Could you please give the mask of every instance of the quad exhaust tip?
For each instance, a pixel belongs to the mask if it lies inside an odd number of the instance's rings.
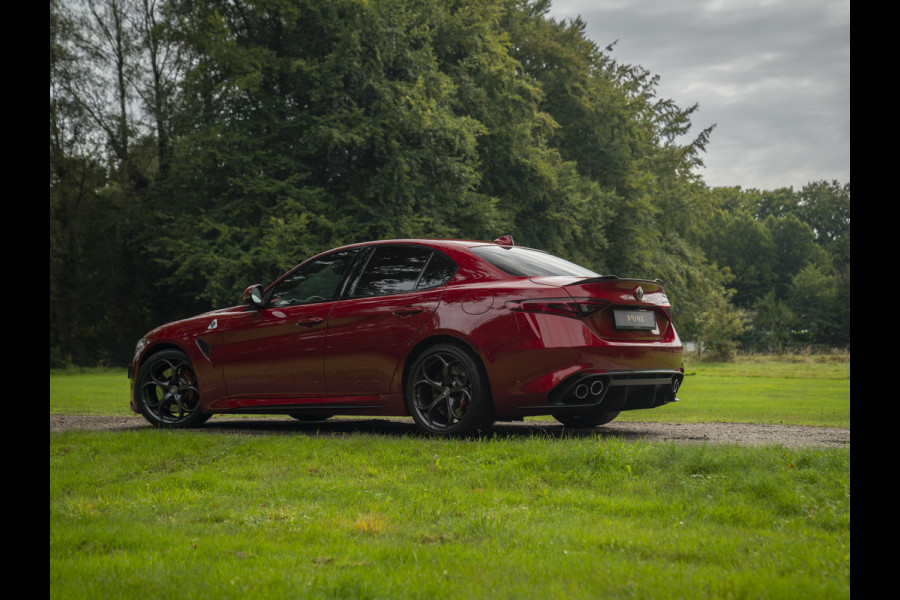
[[[679,373],[674,373],[663,371],[636,371],[628,372],[601,373],[582,375],[579,380],[560,387],[549,398],[551,405],[576,405],[581,408],[588,406],[599,406],[605,402],[604,406],[627,406],[624,410],[635,408],[650,408],[679,400],[676,395],[681,386],[683,376]]]
[[[572,393],[577,400],[585,400],[589,395],[596,398],[602,395],[605,389],[605,382],[601,379],[594,379],[596,380],[579,383],[571,393]]]

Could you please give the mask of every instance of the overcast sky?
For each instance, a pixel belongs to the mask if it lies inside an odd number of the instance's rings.
[[[797,191],[812,180],[850,181],[850,0],[552,0],[550,16],[558,20],[582,16],[588,37],[602,48],[618,39],[611,56],[621,63],[638,64],[660,77],[658,96],[672,99],[681,107],[700,105],[692,117],[691,137],[715,122],[700,174],[709,186],[735,186],[768,190],[792,186]]]

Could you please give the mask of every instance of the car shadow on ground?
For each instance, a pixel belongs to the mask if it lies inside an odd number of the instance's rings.
[[[325,421],[303,422],[292,419],[257,419],[247,418],[213,418],[202,426],[203,431],[254,435],[287,434],[314,436],[334,436],[363,434],[392,437],[410,437],[433,438],[419,430],[411,419],[391,418],[339,418]],[[639,439],[646,436],[638,428],[625,430],[600,427],[581,429],[567,428],[555,422],[535,421],[497,422],[488,433],[473,437],[488,438],[529,438],[536,437],[554,439],[594,437],[598,436],[628,439]]]

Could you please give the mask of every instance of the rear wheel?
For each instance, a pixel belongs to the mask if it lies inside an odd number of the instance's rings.
[[[614,420],[620,413],[616,411],[606,411],[594,410],[594,411],[578,414],[562,414],[556,413],[551,415],[564,426],[572,428],[590,428],[606,424]]]
[[[408,411],[420,429],[432,435],[468,435],[489,429],[494,420],[493,411],[487,379],[478,364],[468,352],[454,345],[442,344],[429,348],[415,360],[409,373],[405,396]]]
[[[135,392],[141,413],[153,426],[172,428],[181,428],[196,427],[208,420],[210,416],[200,411],[200,394],[197,380],[192,364],[185,354],[176,350],[166,350],[150,356],[140,368],[136,377]]]

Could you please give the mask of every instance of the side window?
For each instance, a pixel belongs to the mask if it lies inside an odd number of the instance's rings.
[[[425,289],[439,286],[445,284],[456,273],[457,265],[451,260],[439,252],[434,251],[417,285],[417,289]]]
[[[270,305],[275,306],[285,306],[318,302],[336,298],[340,292],[340,287],[344,277],[359,251],[357,248],[333,253],[322,257],[299,267],[289,274],[281,281],[277,285],[273,292]]]
[[[432,252],[429,248],[410,246],[377,246],[360,278],[352,295],[356,297],[376,296],[401,293],[415,290],[424,269]]]

